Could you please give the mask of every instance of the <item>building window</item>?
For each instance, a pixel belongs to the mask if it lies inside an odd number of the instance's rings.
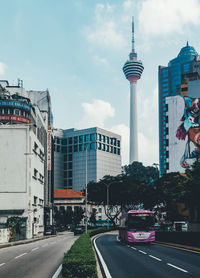
[[[98,208],[98,212],[101,213],[102,213],[102,208]]]
[[[101,150],[101,143],[98,143],[98,150]]]
[[[69,171],[68,173],[68,177],[71,178],[72,178],[72,171]]]
[[[72,153],[72,146],[68,146],[68,152],[71,153]]]
[[[72,137],[68,138],[68,144],[71,145],[72,143]]]
[[[120,140],[117,140],[117,146],[120,147]]]
[[[101,141],[102,137],[100,133],[99,135],[98,133],[97,140]]]
[[[109,152],[109,145],[106,145],[106,152]]]
[[[117,152],[119,156],[120,154],[120,149],[117,149]]]
[[[70,169],[71,171],[72,167],[72,162],[69,162],[68,165],[68,169]]]
[[[190,64],[184,64],[183,67],[183,72],[185,73],[190,71]]]
[[[78,145],[74,145],[74,152],[77,152],[78,150]]]
[[[88,134],[86,135],[85,136],[85,142],[89,142],[90,140],[90,135]]]
[[[69,154],[68,157],[68,161],[72,161],[72,154]]]
[[[102,135],[103,141],[105,144],[106,139],[105,135]]]
[[[90,134],[90,141],[95,141],[96,139],[96,134],[94,133],[95,134]]]
[[[109,143],[109,138],[110,137],[106,136],[106,141],[108,145]]]
[[[38,199],[35,195],[34,197],[33,204],[36,205],[37,205],[37,199]]]
[[[93,141],[90,145],[90,149],[93,150],[97,149],[96,148],[96,143],[94,142]]]
[[[85,145],[81,144],[79,146],[79,151],[83,151],[84,150],[84,146]]]
[[[116,154],[116,147],[114,147],[114,154]]]
[[[163,88],[163,92],[167,92],[168,90],[168,88]]]
[[[113,152],[113,146],[111,146],[110,151],[112,154]]]
[[[38,175],[38,171],[34,168],[34,173],[33,178],[36,179],[37,179]]]
[[[83,143],[84,137],[82,134],[80,137],[79,135],[79,143]]]
[[[105,144],[102,144],[102,150],[105,151]]]
[[[67,155],[64,155],[64,161],[67,161]]]
[[[74,144],[77,144],[78,142],[78,136],[75,136],[74,139]]]

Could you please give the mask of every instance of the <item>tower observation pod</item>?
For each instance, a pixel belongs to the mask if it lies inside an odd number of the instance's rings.
[[[137,53],[135,52],[134,45],[134,18],[132,18],[132,50],[130,54],[129,55],[129,60],[124,64],[123,69],[124,74],[127,79],[129,80],[130,84],[130,147],[129,151],[130,163],[131,165],[134,161],[138,161],[138,140],[137,119],[137,92],[136,87],[138,79],[140,79],[141,76],[144,68],[141,61],[137,59]]]

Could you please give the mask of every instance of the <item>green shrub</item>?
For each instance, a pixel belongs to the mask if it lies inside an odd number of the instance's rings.
[[[65,254],[62,265],[63,265],[62,272],[63,276],[66,278],[97,278],[96,264],[96,260],[92,246],[91,240],[89,234],[88,234],[83,233],[76,241],[71,248],[67,254]]]
[[[88,234],[91,236],[89,237],[93,237],[95,235],[106,232],[113,230],[113,228],[111,227],[102,227],[98,228],[88,231]]]

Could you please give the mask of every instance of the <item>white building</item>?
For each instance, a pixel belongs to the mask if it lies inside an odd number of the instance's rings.
[[[0,223],[6,223],[9,217],[19,217],[23,219],[26,227],[26,238],[30,238],[34,236],[43,234],[44,227],[43,222],[44,200],[44,149],[30,125],[23,125],[0,125],[0,153],[1,157],[0,164]]]
[[[45,199],[48,206],[49,205],[47,175],[47,143],[48,121],[48,111],[42,114],[39,107],[36,103],[32,103],[28,94],[25,89],[21,87],[21,82],[16,86],[10,86],[8,81],[0,81],[0,154],[1,158],[0,165],[2,171],[0,171],[0,228],[11,228],[11,239],[15,240],[20,239],[43,235],[44,229],[44,216]]]

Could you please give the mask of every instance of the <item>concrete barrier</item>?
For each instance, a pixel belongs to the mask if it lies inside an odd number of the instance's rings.
[[[200,247],[200,232],[170,232],[172,231],[166,232],[156,231],[156,241],[158,241],[170,243],[182,244],[184,245],[196,247]]]

